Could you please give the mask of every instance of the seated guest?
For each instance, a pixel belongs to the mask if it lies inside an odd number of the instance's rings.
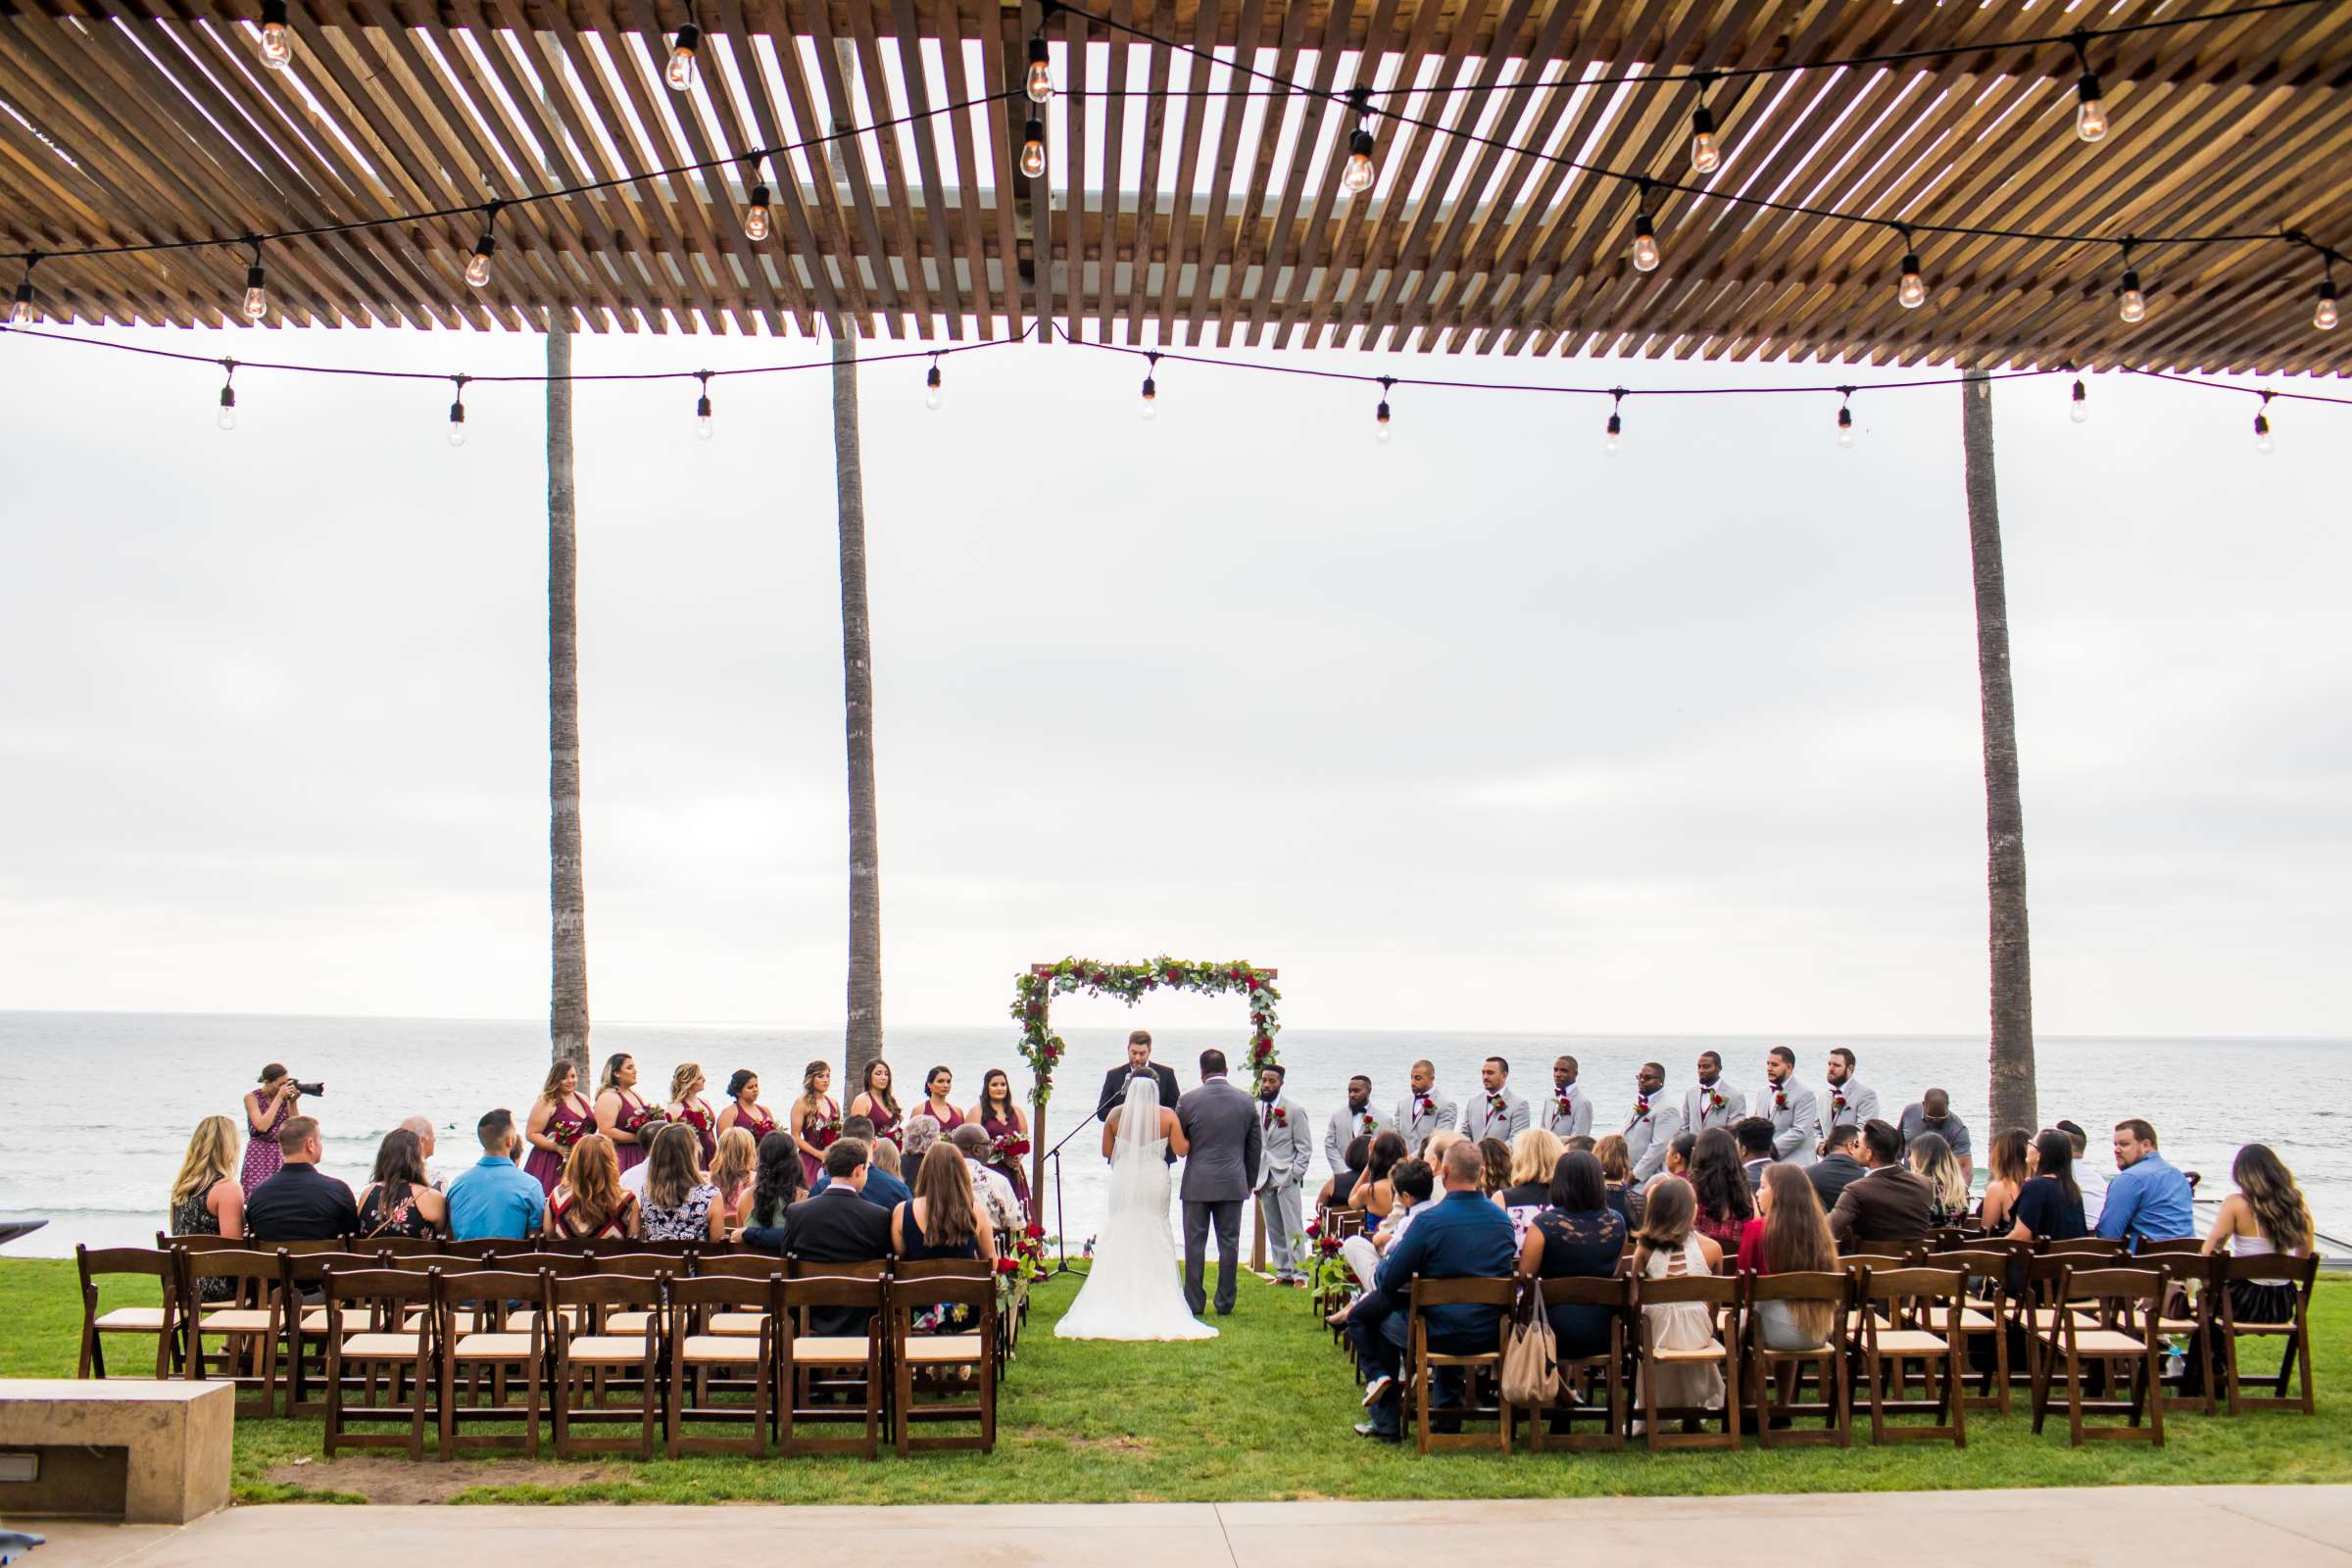
[[[936,1140],[917,1169],[912,1198],[893,1209],[888,1222],[892,1255],[906,1260],[976,1258],[994,1263],[998,1252],[993,1226],[973,1188],[965,1155],[951,1142]]]
[[[1823,1158],[1806,1170],[1818,1200],[1825,1211],[1833,1208],[1844,1188],[1865,1174],[1866,1168],[1856,1156],[1862,1131],[1857,1123],[1843,1122],[1830,1128],[1823,1141]]]
[[[1608,1205],[1606,1184],[1599,1161],[1589,1152],[1561,1153],[1546,1185],[1546,1205],[1533,1216],[1520,1247],[1517,1269],[1520,1276],[1547,1280],[1575,1277],[1613,1278],[1622,1257],[1628,1229],[1624,1218]],[[1607,1353],[1612,1310],[1601,1305],[1546,1304],[1546,1314],[1554,1335],[1557,1356],[1567,1360]]]
[[[2274,1254],[2303,1258],[2313,1251],[2315,1231],[2309,1207],[2292,1173],[2267,1145],[2246,1145],[2232,1161],[2231,1177],[2239,1190],[2224,1200],[2201,1250],[2208,1254],[2223,1251],[2241,1258]],[[2228,1285],[2231,1312],[2239,1323],[2277,1324],[2291,1321],[2297,1290],[2290,1283],[2255,1280],[2230,1280]],[[2191,1355],[2223,1356],[2227,1324],[2218,1311],[2214,1312],[2206,1345]],[[2198,1364],[2189,1366],[2190,1382],[2201,1386],[2203,1381]]]
[[[447,1199],[427,1182],[424,1155],[417,1134],[404,1125],[386,1134],[381,1142],[368,1184],[359,1199],[357,1236],[368,1239],[383,1237],[432,1238],[447,1234]]]
[[[1319,1215],[1331,1209],[1361,1205],[1353,1202],[1350,1196],[1369,1158],[1372,1138],[1360,1135],[1349,1140],[1345,1149],[1341,1167],[1334,1170],[1317,1196],[1315,1206]]]
[[[1561,1140],[1544,1127],[1530,1127],[1511,1139],[1509,1182],[1494,1198],[1512,1220],[1515,1244],[1523,1244],[1529,1224],[1537,1212],[1547,1205],[1553,1173],[1564,1151]]]
[[[183,1162],[171,1190],[168,1208],[168,1229],[172,1236],[218,1236],[232,1240],[242,1240],[244,1196],[240,1178],[238,1136],[234,1122],[222,1114],[202,1118],[193,1132]],[[206,1302],[226,1302],[234,1293],[235,1282],[224,1277],[204,1280],[202,1296]]]
[[[642,1236],[642,1206],[637,1197],[621,1186],[617,1155],[612,1142],[602,1133],[584,1135],[574,1145],[566,1161],[564,1173],[548,1204],[548,1230],[551,1236],[579,1239],[633,1239]]]
[[[1366,1212],[1368,1225],[1389,1215],[1396,1200],[1391,1178],[1394,1167],[1407,1156],[1407,1147],[1401,1135],[1389,1129],[1373,1138],[1363,1174],[1351,1192],[1351,1196]]]
[[[791,1205],[784,1219],[791,1254],[803,1263],[871,1263],[891,1255],[893,1229],[892,1212],[867,1200],[863,1195],[870,1168],[867,1146],[845,1137],[828,1146],[825,1154],[826,1189]],[[870,1313],[862,1308],[812,1308],[809,1321],[813,1333],[830,1336],[864,1333]]]
[[[1699,1202],[1692,1185],[1683,1178],[1660,1175],[1645,1190],[1645,1214],[1630,1269],[1637,1279],[1668,1279],[1712,1274],[1724,1255],[1716,1242],[1698,1232]],[[1657,1403],[1663,1407],[1717,1409],[1722,1405],[1726,1386],[1720,1364],[1709,1362],[1654,1362],[1642,1356],[1637,1374],[1635,1401],[1638,1406],[1654,1378]],[[1642,1309],[1655,1348],[1663,1350],[1699,1350],[1714,1340],[1713,1313],[1703,1301],[1645,1304]],[[1717,1127],[1701,1137],[1720,1136],[1729,1145],[1730,1137]],[[1642,1423],[1635,1422],[1635,1434],[1642,1432]]]
[[[930,1148],[944,1136],[945,1129],[939,1120],[926,1110],[918,1109],[906,1121],[904,1135],[904,1154],[906,1159],[918,1164]]]
[[[421,1161],[425,1174],[425,1184],[438,1192],[443,1185],[441,1179],[431,1170],[437,1143],[436,1129],[428,1116],[417,1114],[404,1119],[398,1126],[417,1137]]]
[[[1951,1225],[1966,1217],[1970,1200],[1970,1175],[1940,1134],[1928,1132],[1919,1135],[1908,1144],[1905,1158],[1909,1169],[1926,1183],[1930,1191],[1930,1221],[1933,1226]]]
[[[964,1160],[977,1198],[999,1241],[999,1252],[1008,1251],[1023,1223],[1023,1209],[1013,1185],[998,1170],[986,1163],[994,1143],[981,1118],[971,1117],[950,1134],[947,1141]]]
[[[1990,1174],[1980,1203],[1979,1220],[1988,1235],[1997,1235],[2008,1227],[2018,1193],[2030,1177],[2029,1158],[2031,1140],[2022,1129],[2009,1129],[1998,1134],[1989,1145],[1988,1159]]]
[[[718,1192],[698,1167],[701,1135],[691,1122],[670,1122],[655,1134],[651,1152],[643,1167],[646,1172],[641,1208],[643,1239],[659,1241],[714,1241],[723,1237],[724,1212],[718,1201]]]
[[[1699,1134],[1692,1150],[1687,1178],[1693,1190],[1698,1207],[1696,1233],[1714,1242],[1722,1251],[1736,1252],[1747,1222],[1754,1217],[1753,1194],[1740,1159],[1737,1142],[1728,1130],[1717,1126]]]
[[[2088,1137],[2083,1128],[2072,1120],[2062,1119],[2055,1123],[2056,1130],[2067,1134],[2072,1147],[2074,1178],[2081,1192],[2086,1219],[2095,1219],[2102,1210],[2108,1184],[2103,1174],[2094,1168],[2087,1158]]]
[[[1694,1132],[1682,1132],[1669,1141],[1663,1163],[1663,1173],[1688,1179],[1690,1161],[1694,1152],[1698,1135]]]
[[[888,1175],[905,1180],[901,1164],[902,1157],[899,1147],[889,1140],[878,1137],[868,1142],[870,1163],[869,1184],[871,1175]],[[918,1169],[920,1156],[906,1156]],[[945,1140],[934,1140],[933,1148]]]
[[[1442,1129],[1426,1139],[1418,1152],[1418,1157],[1431,1165],[1433,1170],[1442,1170],[1446,1153],[1454,1144],[1465,1141],[1462,1133],[1449,1129]]]
[[[1924,1240],[1928,1234],[1933,1194],[1924,1180],[1902,1166],[1902,1137],[1891,1124],[1875,1119],[1863,1127],[1862,1148],[1867,1173],[1844,1188],[1830,1212],[1831,1231],[1844,1250],[1885,1248],[1898,1251]]]
[[[1487,1137],[1476,1141],[1485,1166],[1482,1188],[1488,1197],[1495,1198],[1510,1184],[1511,1154],[1509,1145],[1498,1137]]]
[[[546,1195],[538,1179],[514,1163],[522,1143],[510,1110],[501,1108],[483,1114],[476,1127],[482,1152],[476,1163],[459,1174],[449,1185],[446,1201],[447,1221],[453,1239],[463,1241],[493,1239],[522,1240],[543,1231]]]
[[[803,1167],[798,1142],[791,1134],[774,1130],[759,1141],[757,1170],[748,1208],[741,1218],[733,1239],[754,1250],[780,1255],[787,1250],[786,1219],[789,1208],[802,1198]]]
[[[1443,1170],[1446,1197],[1431,1205],[1389,1250],[1375,1273],[1375,1288],[1395,1304],[1382,1313],[1356,1312],[1348,1320],[1348,1333],[1372,1377],[1366,1396],[1372,1418],[1357,1427],[1359,1434],[1392,1444],[1400,1441],[1400,1399],[1396,1384],[1407,1337],[1408,1315],[1401,1307],[1402,1296],[1412,1279],[1504,1278],[1514,1264],[1509,1218],[1484,1195],[1485,1159],[1476,1146],[1458,1142],[1446,1152]],[[1490,1352],[1496,1346],[1501,1308],[1468,1303],[1434,1306],[1425,1317],[1430,1350],[1446,1355]],[[1458,1398],[1458,1392],[1440,1391],[1439,1403]]]
[[[2074,1179],[2072,1143],[2065,1134],[2049,1129],[2039,1134],[2029,1148],[2027,1158],[2028,1173],[2008,1213],[2012,1222],[2007,1238],[2019,1241],[2060,1241],[2082,1239],[2087,1232],[2081,1193]],[[2012,1278],[2011,1290],[2022,1288],[2022,1278]]]
[[[908,1200],[912,1194],[896,1169],[882,1167],[876,1159],[900,1160],[900,1148],[893,1144],[886,1154],[879,1152],[884,1141],[878,1139],[869,1118],[851,1117],[844,1120],[842,1138],[858,1140],[868,1152],[867,1179],[861,1195],[870,1202],[887,1210]],[[903,1123],[904,1159],[917,1163],[941,1136],[937,1120],[919,1112]],[[829,1167],[821,1167],[808,1195],[826,1192],[830,1182]]]
[[[1378,1229],[1347,1238],[1342,1245],[1340,1256],[1365,1290],[1362,1294],[1328,1316],[1326,1321],[1335,1324],[1347,1319],[1356,1307],[1371,1299],[1374,1311],[1388,1310],[1388,1299],[1372,1288],[1380,1256],[1404,1233],[1415,1214],[1428,1210],[1435,1188],[1435,1176],[1427,1162],[1417,1159],[1400,1160],[1390,1173],[1396,1200],[1390,1214]]]
[[[1562,1152],[1593,1152],[1597,1142],[1592,1135],[1579,1134],[1562,1139]]]
[[[712,1208],[722,1217],[716,1234],[723,1237],[748,1222],[742,1217],[749,1208],[759,1161],[758,1141],[749,1130],[739,1125],[728,1129],[717,1138],[717,1152],[708,1176],[718,1197]]]
[[[1608,1206],[1624,1220],[1629,1232],[1639,1228],[1642,1205],[1641,1186],[1635,1180],[1630,1144],[1622,1135],[1610,1134],[1597,1139],[1592,1152],[1600,1165],[1606,1185]]]
[[[2159,1154],[2156,1131],[2146,1120],[2134,1118],[2117,1124],[2112,1138],[2118,1175],[2111,1183],[2096,1223],[2096,1235],[2125,1243],[2134,1251],[2140,1242],[2186,1239],[2193,1235],[2192,1194],[2187,1178]]]
[[[1777,1162],[1767,1170],[1757,1196],[1762,1215],[1749,1229],[1737,1259],[1741,1272],[1777,1274],[1838,1271],[1837,1246],[1805,1167]],[[1807,1350],[1822,1347],[1832,1327],[1835,1309],[1829,1302],[1766,1300],[1755,1304],[1763,1346],[1774,1350]]]
[[[345,1183],[317,1169],[322,1151],[318,1121],[307,1116],[294,1116],[281,1123],[276,1138],[282,1168],[254,1189],[245,1199],[244,1227],[250,1238],[266,1243],[339,1239],[358,1230],[358,1215],[352,1193]]]
[[[1743,1173],[1752,1195],[1761,1184],[1763,1171],[1775,1159],[1773,1123],[1767,1116],[1742,1117],[1731,1130],[1738,1145]]]

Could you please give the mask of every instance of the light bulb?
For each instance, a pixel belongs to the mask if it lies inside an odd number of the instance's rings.
[[[1351,195],[1360,194],[1371,189],[1377,180],[1377,170],[1373,156],[1376,149],[1375,139],[1368,129],[1360,127],[1350,134],[1349,151],[1341,177],[1341,185],[1344,192]]]
[[[224,384],[220,394],[217,426],[223,431],[234,431],[237,423],[233,387]]]
[[[1623,438],[1621,416],[1613,411],[1607,419],[1604,443],[1604,454],[1610,456],[1619,455]]]
[[[709,441],[712,439],[714,432],[711,402],[707,394],[698,399],[695,434],[698,440]]]
[[[1714,122],[1710,111],[1703,104],[1693,110],[1690,158],[1692,171],[1703,175],[1715,172],[1720,164],[1720,151],[1716,141]]]
[[[696,53],[701,34],[697,26],[690,23],[680,27],[674,36],[664,78],[671,90],[683,93],[691,89],[695,77]]]
[[[1637,216],[1634,232],[1633,260],[1636,270],[1642,272],[1654,271],[1661,265],[1662,253],[1654,235],[1653,221],[1645,213]]]
[[[267,317],[269,308],[264,271],[260,265],[249,267],[241,311],[247,319],[258,322]]]
[[[2084,383],[2078,378],[2073,384],[2071,396],[2070,417],[2073,422],[2085,423],[2089,416],[2089,411]]]
[[[465,269],[464,274],[466,282],[475,288],[485,287],[489,281],[491,260],[496,248],[495,236],[486,231],[478,241]]]
[[[2107,134],[2109,123],[2103,105],[2100,84],[2095,74],[2084,73],[2078,84],[2079,102],[2077,127],[2079,138],[2087,143],[2096,143]]]
[[[2314,327],[2323,330],[2333,330],[2339,323],[2336,288],[2331,279],[2322,283],[2318,292],[2313,318]]]
[[[452,447],[463,447],[466,440],[466,412],[461,400],[452,404],[449,415],[448,441]]]
[[[1838,430],[1837,439],[1838,447],[1843,450],[1849,450],[1854,446],[1855,435],[1850,409],[1841,405],[1838,415]]]
[[[926,378],[925,408],[935,411],[941,407],[942,399],[942,378],[939,367],[935,364],[929,368]]]
[[[1142,402],[1141,416],[1147,420],[1154,419],[1156,416],[1156,393],[1155,378],[1148,375],[1142,385]]]
[[[2124,273],[2119,298],[2119,317],[2126,323],[2137,323],[2144,318],[2146,312],[2146,301],[2136,270],[2127,269]]]
[[[2271,455],[2276,449],[2276,442],[2267,414],[2258,413],[2254,421],[2257,453],[2263,455]]]
[[[1048,45],[1042,37],[1032,37],[1028,47],[1028,64],[1025,87],[1027,96],[1032,102],[1043,105],[1053,98],[1054,89],[1049,60]]]
[[[33,289],[28,279],[17,285],[9,319],[11,325],[20,327],[32,325],[40,318],[33,303]]]
[[[772,227],[769,187],[763,183],[754,187],[743,215],[742,226],[746,237],[753,242],[762,242],[769,238]]]
[[[1041,176],[1046,172],[1047,161],[1042,121],[1032,116],[1026,122],[1024,144],[1020,158],[1020,171],[1024,175],[1032,178]]]
[[[1391,405],[1384,399],[1378,405],[1376,412],[1376,425],[1375,440],[1380,444],[1390,444],[1392,437]]]
[[[1902,261],[1898,291],[1898,302],[1904,309],[1917,309],[1926,303],[1927,291],[1921,271],[1919,260],[1915,254],[1906,253]]]
[[[289,65],[294,49],[294,38],[288,24],[285,0],[264,0],[260,35],[260,57],[266,69],[282,72]]]

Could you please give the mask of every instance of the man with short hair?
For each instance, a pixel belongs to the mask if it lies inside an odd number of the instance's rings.
[[[1860,1129],[1850,1122],[1832,1126],[1825,1137],[1823,1157],[1806,1171],[1825,1213],[1833,1209],[1843,1190],[1866,1173],[1866,1168],[1854,1155],[1860,1137]]]
[[[514,1158],[521,1141],[510,1109],[498,1108],[483,1114],[476,1126],[482,1156],[448,1184],[447,1208],[452,1237],[460,1242],[490,1238],[523,1240],[543,1230],[546,1197],[537,1179],[519,1169]]]
[[[1306,1113],[1286,1096],[1287,1071],[1277,1063],[1262,1067],[1255,1101],[1261,1135],[1261,1154],[1252,1193],[1264,1227],[1277,1286],[1304,1285],[1306,1264],[1302,1190],[1313,1149]]]
[[[871,1262],[891,1255],[891,1212],[863,1198],[870,1171],[870,1152],[866,1143],[844,1136],[827,1149],[824,1160],[827,1188],[788,1206],[783,1229],[790,1251],[803,1261],[821,1263]],[[820,1336],[863,1334],[870,1313],[861,1308],[811,1308],[810,1330]]]
[[[1685,1095],[1682,1106],[1682,1126],[1694,1134],[1718,1127],[1729,1129],[1747,1113],[1746,1094],[1722,1079],[1722,1058],[1716,1051],[1701,1052],[1696,1060],[1697,1084]]]
[[[318,1121],[307,1116],[293,1116],[280,1125],[275,1136],[283,1163],[279,1172],[260,1184],[245,1198],[244,1226],[248,1238],[265,1243],[332,1240],[356,1233],[359,1219],[353,1195],[347,1184],[317,1169],[323,1151]]]
[[[1815,1161],[1822,1133],[1818,1100],[1813,1090],[1795,1079],[1796,1056],[1790,1048],[1777,1045],[1768,1053],[1766,1066],[1770,1097],[1765,1114],[1772,1131],[1771,1145],[1775,1158],[1801,1166],[1809,1166]]]
[[[1632,1113],[1622,1132],[1627,1142],[1633,1181],[1637,1187],[1647,1182],[1665,1168],[1668,1152],[1681,1127],[1679,1111],[1665,1100],[1664,1090],[1665,1074],[1661,1063],[1651,1061],[1638,1069],[1637,1098]]]
[[[1346,1148],[1357,1137],[1372,1138],[1392,1124],[1374,1109],[1372,1102],[1373,1085],[1369,1076],[1358,1073],[1348,1079],[1346,1103],[1332,1114],[1327,1127],[1323,1150],[1329,1169],[1335,1175],[1347,1170]]]
[[[2101,1212],[2109,1185],[2105,1176],[2094,1169],[2087,1157],[2088,1138],[2085,1130],[2073,1120],[2060,1119],[2054,1129],[2067,1135],[2072,1147],[2074,1163],[2072,1174],[2080,1193],[2086,1221],[2093,1225]]]
[[[1934,1132],[1944,1139],[1960,1161],[1965,1174],[1973,1175],[1973,1151],[1970,1131],[1964,1122],[1950,1110],[1948,1092],[1940,1088],[1929,1088],[1923,1095],[1922,1101],[1906,1105],[1899,1115],[1898,1130],[1905,1151],[1924,1132]]]
[[[910,1187],[905,1179],[869,1162],[861,1196],[887,1211],[911,1199]],[[842,1138],[858,1140],[870,1152],[876,1141],[876,1132],[870,1116],[849,1116],[844,1119]],[[916,1118],[908,1118],[907,1131],[912,1133],[914,1119],[930,1121],[934,1137],[922,1141],[921,1152],[926,1152],[930,1143],[936,1141],[937,1122],[918,1112]],[[826,1191],[831,1179],[829,1166],[820,1172],[809,1196]],[[908,1158],[919,1159],[919,1154],[910,1154]]]
[[[1474,1142],[1463,1141],[1446,1151],[1443,1173],[1446,1196],[1415,1216],[1409,1230],[1388,1250],[1376,1272],[1373,1288],[1399,1303],[1413,1279],[1509,1278],[1516,1262],[1510,1219],[1483,1191],[1484,1161]],[[1398,1305],[1380,1315],[1350,1312],[1348,1331],[1371,1376],[1365,1398],[1372,1418],[1356,1427],[1358,1434],[1391,1444],[1400,1441],[1400,1401],[1396,1380],[1401,1367],[1410,1315]],[[1490,1352],[1496,1344],[1501,1308],[1461,1302],[1432,1307],[1424,1314],[1430,1350],[1444,1355]]]
[[[1423,1058],[1413,1063],[1408,1076],[1409,1092],[1399,1102],[1392,1123],[1404,1139],[1408,1152],[1418,1153],[1436,1133],[1452,1129],[1456,1123],[1455,1102],[1437,1089],[1434,1064]]]
[[[1194,1316],[1202,1316],[1209,1301],[1204,1287],[1206,1250],[1211,1227],[1216,1233],[1219,1267],[1215,1299],[1218,1316],[1230,1315],[1236,1303],[1241,1268],[1240,1226],[1243,1209],[1263,1160],[1263,1140],[1256,1107],[1250,1096],[1227,1080],[1228,1063],[1223,1052],[1212,1048],[1200,1054],[1200,1084],[1176,1103],[1178,1125],[1190,1147],[1179,1187],[1185,1253],[1184,1296]]]
[[[1008,1180],[985,1163],[992,1144],[986,1130],[976,1122],[967,1121],[949,1133],[949,1141],[963,1156],[976,1193],[1000,1237],[1000,1255],[1007,1255],[1011,1250],[1005,1238],[1020,1235],[1025,1224],[1018,1199]],[[872,1180],[869,1172],[867,1196],[872,1198]]]
[[[1152,1037],[1147,1029],[1137,1029],[1130,1034],[1124,1062],[1106,1072],[1094,1119],[1106,1121],[1109,1112],[1124,1102],[1130,1078],[1142,1073],[1150,1073],[1158,1080],[1160,1104],[1164,1108],[1174,1108],[1182,1096],[1174,1069],[1152,1060]]]
[[[1474,1142],[1494,1137],[1507,1145],[1531,1124],[1532,1113],[1526,1100],[1508,1087],[1509,1063],[1500,1055],[1490,1055],[1482,1062],[1482,1096],[1464,1109],[1461,1126],[1464,1136]]]
[[[1552,1091],[1544,1109],[1543,1125],[1565,1143],[1568,1139],[1591,1136],[1594,1103],[1578,1083],[1580,1067],[1576,1056],[1564,1054],[1554,1058]]]
[[[2192,1191],[2186,1177],[2160,1155],[2156,1131],[2146,1120],[2132,1117],[2115,1125],[2112,1144],[2119,1174],[2110,1184],[2095,1226],[2097,1236],[2126,1243],[2134,1252],[2141,1243],[2187,1239],[2194,1235]],[[248,1199],[249,1225],[253,1200]]]
[[[1866,1173],[1841,1191],[1829,1216],[1833,1236],[1849,1250],[1855,1246],[1906,1248],[1925,1239],[1929,1233],[1933,1193],[1925,1180],[1902,1166],[1903,1144],[1898,1130],[1882,1120],[1873,1120],[1861,1130]]]
[[[1880,1101],[1877,1091],[1859,1082],[1855,1076],[1858,1059],[1850,1049],[1838,1046],[1828,1054],[1826,1074],[1830,1095],[1824,1119],[1825,1130],[1839,1126],[1851,1126],[1858,1136],[1862,1124],[1880,1117]]]
[[[1739,1148],[1746,1179],[1752,1193],[1760,1188],[1765,1168],[1774,1162],[1775,1136],[1773,1120],[1760,1116],[1744,1117],[1733,1127],[1733,1136]]]

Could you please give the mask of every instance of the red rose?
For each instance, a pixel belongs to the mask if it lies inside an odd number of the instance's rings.
[[[1042,1225],[1033,1223],[1027,1227],[1026,1234],[1031,1240],[1042,1240],[1045,1235]]]
[[[997,1272],[1002,1275],[1011,1275],[1017,1273],[1020,1267],[1019,1259],[1008,1256],[1000,1256],[996,1262]]]

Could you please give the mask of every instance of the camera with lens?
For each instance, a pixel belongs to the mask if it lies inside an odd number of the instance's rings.
[[[294,1087],[298,1094],[306,1097],[317,1098],[323,1097],[324,1091],[322,1082],[307,1082],[296,1081]]]

